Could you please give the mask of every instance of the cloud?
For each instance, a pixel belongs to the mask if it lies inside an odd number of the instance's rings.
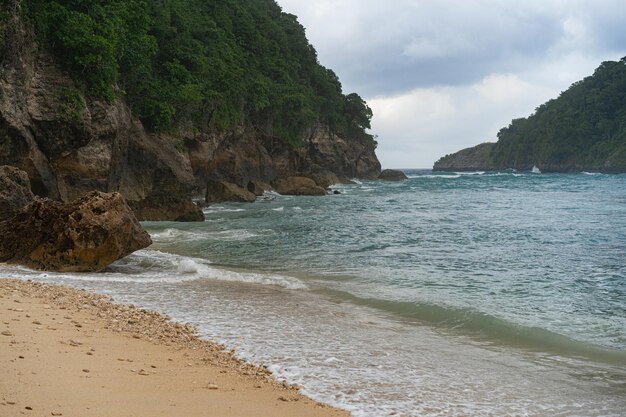
[[[474,82],[493,72],[513,72],[522,70],[529,65],[539,64],[552,54],[583,50],[596,54],[624,49],[626,42],[626,29],[623,24],[626,18],[626,10],[619,1],[605,0],[590,1],[574,0],[528,0],[523,2],[499,0],[441,0],[436,2],[421,0],[399,0],[382,2],[370,0],[312,0],[305,2],[298,0],[278,0],[285,9],[296,14],[307,29],[309,38],[317,49],[322,63],[336,70],[348,91],[357,91],[367,96],[386,95],[434,85],[461,85]]]
[[[380,136],[378,154],[384,167],[403,168],[414,167],[429,168],[441,156],[487,141],[496,142],[498,130],[509,125],[513,118],[527,117],[542,103],[557,96],[580,76],[570,69],[576,68],[586,74],[591,74],[597,65],[596,61],[576,54],[568,56],[518,74],[490,74],[473,83],[465,85],[419,88],[397,95],[370,99],[368,103],[375,113],[371,128]]]
[[[331,68],[338,74],[346,92],[356,91],[366,99],[374,111],[373,132],[379,135],[379,155],[385,167],[431,166],[439,156],[488,140],[495,140],[497,132],[514,118],[527,116],[539,105],[563,91],[572,83],[590,74],[603,60],[620,58],[626,54],[626,9],[621,0],[529,0],[522,2],[511,0],[397,0],[385,2],[370,0],[278,0],[285,10],[298,16],[318,54],[321,63]]]

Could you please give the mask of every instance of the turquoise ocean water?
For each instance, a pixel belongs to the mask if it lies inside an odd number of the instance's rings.
[[[204,336],[223,343],[245,359],[268,366],[279,378],[302,385],[305,395],[350,410],[354,416],[626,416],[626,175],[579,174],[485,173],[436,173],[426,170],[406,170],[409,180],[402,182],[362,182],[334,187],[342,194],[323,197],[292,197],[269,194],[252,204],[221,204],[208,207],[204,224],[153,222],[144,224],[155,244],[118,262],[103,274],[50,274],[0,264],[0,275],[67,284],[111,294],[116,300],[162,311],[181,321],[195,323]]]

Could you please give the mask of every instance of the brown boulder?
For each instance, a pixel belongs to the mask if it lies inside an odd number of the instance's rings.
[[[207,184],[205,200],[208,203],[229,201],[232,202],[253,202],[257,199],[255,194],[235,184],[224,181],[209,181]]]
[[[35,200],[22,209],[17,215],[0,223],[0,261],[23,264],[32,268],[65,272],[100,271],[113,262],[137,250],[147,247],[152,243],[149,234],[143,230],[120,193],[105,193],[94,191],[70,203],[61,203],[45,199]]]
[[[34,196],[30,187],[30,182],[27,173],[17,168],[10,166],[0,166],[0,221],[14,216],[21,209],[33,200]]]
[[[402,171],[398,170],[388,169],[384,169],[381,173],[378,178],[378,179],[386,181],[400,181],[408,179],[408,178]]]
[[[326,195],[326,190],[323,188],[317,185],[315,181],[309,178],[300,176],[294,176],[292,177],[278,179],[273,182],[274,189],[279,193],[285,195],[304,195],[317,196]]]

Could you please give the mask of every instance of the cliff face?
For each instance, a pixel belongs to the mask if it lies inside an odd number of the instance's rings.
[[[266,137],[251,130],[242,128],[226,132],[157,134],[147,132],[121,97],[109,102],[86,98],[67,73],[63,71],[52,56],[36,47],[33,34],[18,21],[12,21],[13,26],[3,32],[0,61],[0,165],[13,165],[27,172],[35,194],[63,201],[70,201],[92,190],[121,192],[141,220],[200,220],[203,214],[189,197],[203,196],[209,180],[228,181],[244,187],[252,180],[270,182],[282,176],[330,170],[339,176],[375,178],[381,170],[373,148],[359,141],[337,137],[322,126],[312,126],[301,139],[302,146],[293,147],[277,138]]]

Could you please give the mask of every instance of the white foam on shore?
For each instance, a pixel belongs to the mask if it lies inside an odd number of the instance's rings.
[[[192,241],[205,239],[205,236],[201,234],[182,230],[174,228],[169,228],[159,232],[154,232],[150,233],[152,240],[165,243],[170,243],[187,241]]]
[[[242,271],[233,271],[212,266],[210,261],[203,259],[181,256],[154,250],[141,250],[113,263],[102,272],[82,273],[69,273],[43,272],[16,265],[0,264],[0,275],[10,278],[41,280],[60,282],[71,281],[123,282],[134,283],[178,283],[203,279],[275,286],[295,290],[302,290],[308,288],[304,283],[296,278],[274,274]]]
[[[537,360],[517,352],[472,341],[463,337],[452,337],[424,326],[415,326],[389,318],[370,308],[344,303],[330,302],[316,293],[307,291],[287,291],[263,285],[253,289],[218,281],[250,282],[291,288],[283,281],[294,282],[293,278],[218,270],[206,261],[153,251],[143,250],[113,265],[113,270],[102,274],[83,274],[91,277],[83,281],[82,274],[48,274],[16,267],[17,278],[30,278],[88,288],[113,296],[115,300],[162,312],[181,322],[189,322],[198,326],[202,335],[236,350],[238,356],[254,363],[267,365],[277,378],[305,387],[301,391],[315,400],[347,409],[355,417],[378,417],[388,415],[402,415],[407,417],[509,415],[541,416],[554,415],[596,415],[600,409],[603,415],[619,415],[614,412],[622,403],[615,395],[602,391],[588,379],[578,378],[576,374],[588,374],[589,370],[576,361],[564,367],[548,358]],[[159,268],[165,268],[164,275],[179,277],[179,281],[171,281],[162,285],[147,285],[142,276],[152,274]],[[197,279],[181,285],[184,278],[208,275],[218,271],[221,280]],[[0,264],[0,275],[5,276],[12,267]],[[118,273],[121,284],[106,279]]]

